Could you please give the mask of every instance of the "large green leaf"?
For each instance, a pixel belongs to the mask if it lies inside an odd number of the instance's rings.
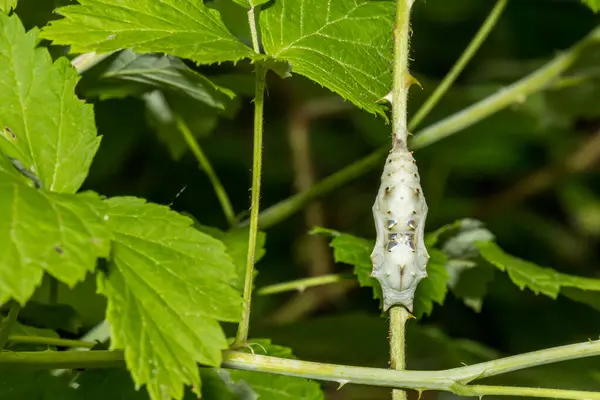
[[[101,139],[97,136],[92,106],[85,104],[74,95],[74,89],[78,80],[77,73],[66,58],[60,58],[54,65],[46,48],[37,48],[38,40],[36,29],[26,33],[17,16],[8,17],[0,12],[0,66],[0,84],[3,88],[0,106],[0,127],[4,127],[4,134],[0,136],[0,150],[21,163],[25,169],[37,175],[44,188],[52,191],[72,193],[77,191],[86,177],[94,155]]]
[[[196,100],[211,107],[223,109],[235,95],[228,89],[216,85],[207,78],[191,69],[180,59],[169,55],[149,54],[140,54],[127,49],[109,58],[96,68],[85,74],[97,75],[93,82],[89,83],[85,91],[86,95],[97,95],[102,99],[132,95],[137,95],[158,89],[177,94]]]
[[[80,0],[80,5],[67,6],[57,9],[66,18],[53,22],[44,29],[42,36],[59,44],[71,45],[72,52],[106,52],[128,48],[138,52],[160,52],[191,59],[200,64],[209,64],[226,61],[234,61],[251,56],[255,53],[231,34],[224,25],[218,12],[205,6],[202,0]]]
[[[324,400],[324,395],[318,383],[307,379],[251,371],[229,370],[203,370],[202,377],[209,377],[212,382],[216,374],[222,382],[213,382],[203,387],[202,394],[206,399],[217,400],[242,399],[247,400],[257,399],[264,400],[296,399],[311,400]],[[245,348],[240,350],[256,354],[295,359],[291,349],[281,346],[273,345],[269,339],[253,339],[248,342],[252,349]]]
[[[35,289],[41,282],[44,272],[48,272],[61,281],[71,286],[82,280],[88,272],[94,270],[97,257],[106,257],[109,252],[111,235],[103,222],[103,211],[104,205],[101,199],[93,193],[85,193],[76,195],[51,193],[31,188],[6,174],[0,172],[0,239],[4,245],[0,259],[0,304],[12,298],[23,304],[29,299]]]
[[[275,0],[274,4],[260,13],[260,22],[265,52],[276,59],[288,61],[292,66],[292,71],[303,75],[337,93],[369,112],[383,114],[382,106],[376,103],[391,91],[391,87],[394,4],[390,2],[357,0],[339,0],[333,1],[311,0]]]
[[[332,235],[331,246],[334,250],[334,258],[336,262],[354,265],[354,272],[360,285],[373,288],[374,298],[382,300],[381,288],[377,280],[371,276],[372,264],[370,256],[376,241],[357,237],[352,235],[321,228],[315,228],[312,233]],[[416,318],[431,314],[433,307],[433,302],[443,304],[447,291],[447,284],[449,277],[445,267],[446,259],[445,255],[438,250],[429,248],[430,258],[427,268],[428,278],[424,279],[418,286],[415,295],[415,304],[413,313]]]
[[[229,346],[218,321],[238,321],[241,316],[242,295],[230,284],[236,280],[236,269],[222,242],[191,227],[193,221],[163,206],[147,203],[142,199],[122,197],[108,200],[108,223],[115,235],[111,260],[108,271],[99,277],[99,290],[109,299],[107,317],[112,327],[112,348],[125,348],[125,358],[136,385],[146,384],[152,399],[183,398],[183,384],[198,386],[200,380],[196,363],[211,366],[219,366],[222,358],[221,351]]]
[[[595,279],[564,274],[550,268],[541,267],[532,263],[507,254],[494,242],[488,241],[476,243],[476,247],[480,250],[481,256],[499,269],[506,272],[513,283],[521,289],[528,288],[537,294],[541,293],[554,299],[562,292],[573,300],[587,303],[597,308],[600,303],[597,298],[593,299],[585,292],[600,292],[600,279]]]

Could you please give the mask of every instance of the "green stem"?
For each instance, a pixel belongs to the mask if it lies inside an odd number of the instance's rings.
[[[107,53],[101,54],[94,53],[96,52],[85,53],[75,58],[71,61],[72,66],[76,68],[78,74],[83,74],[88,70],[92,68],[116,52],[116,51]]]
[[[390,309],[390,320],[389,327],[390,335],[389,339],[390,345],[390,365],[392,369],[399,370],[404,370],[406,366],[405,354],[406,348],[406,339],[405,334],[406,324],[410,316],[407,310],[402,306],[395,306]],[[405,391],[399,390],[393,390],[392,397],[393,400],[403,400],[407,399],[407,395]]]
[[[472,365],[446,370],[445,373],[450,377],[461,383],[468,383],[474,380],[481,379],[531,367],[552,363],[593,356],[600,356],[600,340],[596,340],[535,351]]]
[[[251,35],[253,48],[256,53],[260,53],[260,48],[258,38],[258,34],[257,27],[256,23],[255,6],[252,6],[248,12],[248,18]]]
[[[266,68],[258,62],[256,65],[255,97],[254,102],[255,107],[254,120],[254,138],[252,182],[251,210],[246,270],[243,297],[243,306],[242,319],[238,327],[235,344],[240,345],[245,343],[248,336],[252,294],[255,257],[259,218],[260,189],[261,185],[263,120],[264,95],[266,75]]]
[[[393,147],[399,146],[406,147],[408,139],[407,113],[408,93],[411,83],[409,79],[409,36],[411,8],[414,0],[396,0],[396,14],[394,34],[394,58],[392,100],[392,125]],[[395,370],[404,370],[406,345],[405,338],[405,326],[410,314],[403,306],[394,306],[390,311],[389,335],[390,353],[390,367]],[[407,395],[406,391],[394,389],[392,393],[392,400],[407,400]]]
[[[207,175],[215,191],[229,225],[234,226],[236,219],[235,214],[230,200],[223,185],[217,175],[205,154],[194,137],[189,127],[181,117],[176,115],[175,117],[177,126],[181,132],[187,144],[198,162],[199,166]]]
[[[568,399],[600,399],[600,392],[591,392],[538,388],[499,387],[465,384],[472,380],[492,376],[527,368],[562,361],[600,355],[600,340],[552,348],[487,362],[448,370],[434,371],[399,371],[377,368],[358,367],[320,363],[257,355],[231,350],[224,351],[222,367],[235,369],[270,373],[329,381],[335,381],[341,384],[349,383],[419,390],[440,390],[466,396],[501,395],[563,398]],[[0,352],[0,370],[31,369],[47,369],[106,368],[125,367],[123,352],[98,350],[81,352],[58,352],[54,351],[34,352]]]
[[[468,63],[486,39],[493,27],[495,26],[507,3],[507,0],[498,0],[496,4],[478,31],[452,68],[435,90],[420,107],[411,120],[409,124],[409,130],[414,130],[430,112],[455,81]]]
[[[355,276],[351,274],[328,274],[309,278],[305,278],[271,285],[265,286],[256,291],[258,295],[268,295],[281,293],[291,291],[297,291],[302,292],[307,288],[325,285],[340,282],[349,279],[351,279]]]
[[[36,344],[54,346],[64,347],[85,348],[93,348],[95,345],[95,343],[91,342],[76,340],[65,339],[49,337],[25,336],[12,335],[8,337],[8,342],[13,343],[32,344]]]
[[[537,71],[508,87],[484,99],[464,110],[452,115],[417,133],[410,144],[413,149],[421,149],[472,125],[512,104],[522,101],[529,95],[545,89],[576,60],[582,49],[600,37],[600,28],[596,28],[587,36],[564,53],[548,63]],[[260,217],[260,227],[266,229],[288,218],[303,208],[308,202],[325,195],[379,167],[382,159],[386,156],[389,150],[389,146],[385,145],[363,158],[342,169],[319,182],[309,189],[284,200],[265,210]],[[248,225],[247,220],[240,225]]]
[[[0,328],[0,351],[2,351],[6,345],[9,337],[10,331],[13,325],[16,321],[21,308],[20,304],[16,302],[13,302],[10,307],[7,317],[3,319],[2,325]]]

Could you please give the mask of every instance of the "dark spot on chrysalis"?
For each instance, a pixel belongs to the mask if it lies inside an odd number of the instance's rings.
[[[5,125],[4,130],[5,136],[12,140],[16,140],[17,138],[16,134],[14,133],[10,127],[6,126]]]
[[[393,249],[400,244],[396,241],[389,241],[387,245],[387,251],[391,251]]]
[[[414,173],[413,176],[414,178],[418,178],[420,176],[416,173]]]
[[[64,250],[61,247],[57,245],[58,246],[54,246],[54,250],[60,255],[63,255],[64,254]]]
[[[388,235],[388,239],[392,241],[396,240],[397,239],[397,235],[399,234],[395,233],[391,233],[389,234]]]
[[[420,195],[421,191],[419,188],[415,188],[414,191],[414,195],[418,197]]]
[[[385,188],[385,194],[388,195],[392,192],[392,188],[388,186],[386,187]]]
[[[390,229],[394,227],[397,223],[397,221],[392,219],[388,219],[387,222],[387,228]]]

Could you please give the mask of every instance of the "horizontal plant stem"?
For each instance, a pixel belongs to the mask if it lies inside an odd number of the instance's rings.
[[[563,361],[593,356],[600,356],[600,340],[596,340],[587,342],[567,345],[531,352],[521,354],[490,361],[448,370],[445,371],[448,377],[452,378],[461,383],[467,383],[475,380],[536,366]]]
[[[8,337],[8,342],[12,343],[33,344],[47,345],[52,346],[69,347],[90,348],[94,347],[95,343],[86,341],[74,340],[57,338],[49,337],[25,336],[12,335]]]
[[[315,199],[331,192],[349,182],[363,175],[367,172],[377,167],[381,164],[381,160],[387,153],[389,149],[387,145],[365,157],[324,179],[309,189],[292,196],[262,212],[259,218],[259,225],[261,229],[266,229],[284,220],[302,209],[306,204]],[[240,225],[248,225],[248,221],[244,221]]]
[[[543,388],[518,387],[500,386],[470,385],[456,385],[452,393],[462,396],[474,396],[481,397],[485,395],[504,396],[535,397],[561,399],[575,399],[588,400],[600,398],[600,392],[596,392]]]
[[[507,0],[498,0],[496,4],[482,25],[477,33],[451,69],[434,91],[421,106],[417,111],[409,123],[409,130],[413,130],[418,126],[434,107],[451,86],[477,51],[481,46],[494,26],[495,26],[507,3]]]
[[[48,351],[26,352],[10,352],[6,351],[0,353],[0,370],[29,370],[52,369],[63,369],[116,368],[125,367],[124,354],[122,351],[118,351],[98,350],[99,351]]]
[[[328,274],[319,276],[301,279],[265,286],[257,290],[257,295],[265,295],[276,294],[291,291],[303,291],[307,288],[325,285],[340,282],[349,279],[351,279],[355,276],[351,274]]]

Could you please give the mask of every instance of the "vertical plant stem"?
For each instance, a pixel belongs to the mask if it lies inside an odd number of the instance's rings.
[[[411,83],[408,67],[409,39],[409,24],[411,8],[414,0],[397,0],[396,17],[394,31],[394,58],[392,100],[392,112],[393,146],[406,146],[408,137],[407,110],[408,91]],[[390,365],[392,369],[401,370],[405,369],[405,326],[410,314],[403,306],[393,306],[390,311],[389,339],[390,343]],[[392,394],[392,400],[407,400],[406,391],[393,389]]]
[[[242,319],[239,325],[235,341],[236,345],[243,345],[246,341],[248,336],[251,302],[251,298],[253,286],[253,278],[258,225],[261,178],[262,160],[263,109],[265,85],[266,68],[258,62],[256,66],[255,89],[255,96],[254,103],[255,107],[254,120],[254,135],[253,158],[252,183],[251,210],[249,230],[250,229],[243,299],[243,308]]]
[[[390,323],[389,327],[390,337],[390,365],[392,369],[399,370],[404,370],[406,365],[405,356],[406,340],[405,329],[406,323],[410,316],[407,310],[402,306],[395,306],[390,309]],[[405,391],[399,390],[393,390],[392,395],[393,400],[405,400],[407,397]]]
[[[434,107],[451,86],[477,51],[481,46],[494,26],[495,26],[507,3],[507,0],[498,0],[496,4],[478,31],[452,68],[435,90],[427,99],[414,115],[409,124],[409,130],[413,130],[418,126]]]
[[[20,304],[16,302],[13,302],[10,307],[7,317],[3,321],[0,327],[0,351],[2,351],[7,343],[12,325],[16,322],[19,313],[21,308]]]
[[[230,227],[235,224],[236,220],[235,214],[230,200],[226,192],[224,187],[215,172],[207,157],[194,137],[189,127],[181,117],[176,115],[175,117],[177,126],[198,162],[201,169],[205,171],[214,189],[222,208],[228,223]]]
[[[249,329],[255,258],[256,247],[260,206],[260,190],[261,186],[263,119],[264,98],[266,75],[267,69],[259,62],[255,62],[254,130],[253,160],[252,177],[252,188],[248,247],[246,269],[244,286],[242,318],[238,326],[238,330],[236,336],[235,345],[243,345],[247,341]],[[252,7],[248,13],[248,18],[252,37],[253,47],[256,53],[260,52],[254,7]]]
[[[248,17],[251,35],[253,48],[256,53],[260,53],[260,48],[258,40],[258,33],[256,23],[255,6],[252,6],[248,12]]]

